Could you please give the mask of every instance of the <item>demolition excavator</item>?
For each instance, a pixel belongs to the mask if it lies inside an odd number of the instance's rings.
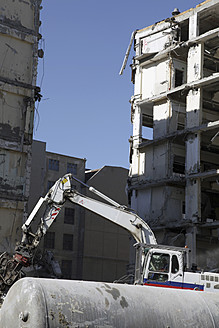
[[[158,245],[152,230],[136,213],[126,207],[119,204],[95,189],[74,178],[70,173],[58,180],[44,197],[40,198],[27,220],[22,227],[22,241],[17,245],[13,258],[6,253],[1,254],[0,265],[0,288],[3,293],[7,293],[0,311],[0,327],[50,328],[103,327],[129,328],[166,327],[176,328],[181,327],[188,327],[211,328],[219,327],[219,294],[202,291],[219,291],[219,274],[211,272],[200,272],[191,270],[189,259],[189,249],[168,246]],[[131,233],[135,240],[136,255],[135,278],[133,285],[123,284],[55,279],[33,278],[28,277],[20,279],[23,275],[22,269],[31,265],[40,242],[60,212],[66,200],[79,205],[122,227]],[[80,182],[93,193],[101,197],[103,201],[99,201],[81,194],[73,188],[73,180]],[[44,204],[46,209],[34,234],[31,228],[39,210]]]
[[[16,247],[13,257],[4,252],[0,257],[0,288],[1,292],[6,293],[13,284],[19,279],[24,276],[22,269],[31,265],[37,249],[41,240],[55,220],[67,200],[97,214],[127,230],[135,238],[136,259],[134,284],[140,285],[182,289],[205,291],[219,291],[219,274],[211,272],[195,272],[191,267],[189,259],[189,249],[162,245],[158,245],[154,233],[145,221],[140,218],[133,210],[119,204],[91,186],[89,186],[72,176],[72,174],[68,174],[56,181],[45,197],[41,197],[26,221],[22,227],[22,237],[21,241]],[[90,191],[104,200],[104,202],[96,200],[81,194],[77,190],[73,188],[73,179],[80,183]],[[37,228],[34,234],[31,228],[39,210],[44,203],[46,205],[44,213]]]

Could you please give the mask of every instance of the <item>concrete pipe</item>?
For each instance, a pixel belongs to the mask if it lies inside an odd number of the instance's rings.
[[[198,291],[189,291],[169,289],[154,287],[101,283],[103,282],[93,282],[28,278],[24,278],[15,283],[9,291],[1,309],[0,328],[55,328],[62,327],[67,328],[78,327],[118,327],[143,328],[147,327],[154,328],[165,328],[169,327],[173,328],[190,327],[204,328],[219,327],[219,293],[210,293]]]

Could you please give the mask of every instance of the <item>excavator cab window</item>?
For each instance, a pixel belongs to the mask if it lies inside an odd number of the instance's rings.
[[[149,265],[149,269],[148,280],[165,281],[169,280],[168,279],[168,276],[170,264],[170,256],[169,254],[159,253],[153,253],[151,257]]]
[[[170,257],[169,254],[157,253],[153,253],[151,257],[150,263],[149,266],[149,271],[164,272],[169,272]]]
[[[171,273],[176,274],[179,270],[179,263],[178,259],[176,255],[173,255],[172,257],[171,272]]]

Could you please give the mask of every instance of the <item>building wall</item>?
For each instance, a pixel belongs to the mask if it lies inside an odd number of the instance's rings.
[[[87,211],[85,214],[84,254],[83,259],[83,271],[82,280],[89,280],[112,282],[126,275],[129,262],[130,236],[128,232],[114,224],[94,214]],[[127,178],[128,174],[128,170],[120,167],[104,166],[104,167],[94,172],[89,172],[85,174],[88,176],[87,184],[93,187],[117,202],[120,204],[127,206],[127,196],[125,191]],[[90,192],[88,192],[87,195],[98,200],[104,201]]]
[[[39,15],[41,0],[32,1],[6,0],[2,0],[0,10],[0,55],[1,59],[0,82],[0,188],[0,251],[13,251],[16,241],[20,240],[21,234],[20,228],[24,219],[27,215],[27,200],[29,195],[31,162],[31,149],[35,103],[39,90],[36,86],[38,51],[38,43],[40,36],[38,32],[39,28]]]
[[[218,249],[218,233],[219,221],[218,200],[219,148],[218,137],[219,117],[218,113],[219,107],[219,58],[218,23],[219,5],[217,0],[204,2],[196,7],[148,27],[137,31],[135,35],[135,55],[132,66],[134,86],[134,94],[131,100],[131,108],[133,128],[133,135],[131,139],[131,157],[128,186],[130,203],[140,216],[145,219],[156,233],[160,243],[174,244],[178,246],[188,245],[192,250],[191,260],[208,268],[210,262],[218,266],[212,251],[211,261],[208,256],[202,256],[203,250]]]
[[[110,222],[74,204],[67,202],[41,242],[40,247],[42,251],[47,250],[52,251],[56,260],[58,260],[63,273],[63,278],[103,281],[111,282],[127,274],[127,267],[129,263],[130,235],[125,230]],[[66,174],[69,170],[68,163],[73,164],[72,169],[72,174],[78,179],[90,185],[121,204],[127,206],[126,183],[129,170],[118,167],[106,166],[101,169],[93,171],[88,171],[85,179],[85,160],[78,158],[52,153],[46,151],[46,143],[34,140],[32,150],[32,163],[30,195],[28,205],[29,214],[41,196],[45,196],[48,190],[54,183],[58,179]],[[89,191],[83,186],[75,181],[75,187],[77,191],[94,199],[104,200],[99,198]],[[41,216],[45,208],[42,208],[37,215],[36,222],[39,222]],[[40,271],[39,275],[46,274]],[[32,224],[35,230],[36,225]]]
[[[62,270],[64,278],[69,278],[76,279],[81,277],[82,273],[83,238],[84,212],[80,207],[76,207],[73,203],[67,202],[62,209],[56,220],[50,228],[40,246],[42,250],[51,250],[58,261]],[[29,204],[29,213],[33,208],[35,203],[39,200],[40,196],[44,196],[56,181],[67,173],[72,173],[78,180],[85,181],[85,161],[87,160],[58,154],[46,151],[46,142],[34,141],[33,143],[32,162],[31,185]],[[80,183],[75,182],[75,188],[80,192],[82,191]],[[38,220],[42,212],[42,211],[38,214]]]
[[[44,142],[33,140],[32,149],[31,175],[30,186],[30,193],[28,201],[28,213],[30,213],[36,204],[40,196],[44,196],[45,191],[44,182],[46,174],[46,143]]]

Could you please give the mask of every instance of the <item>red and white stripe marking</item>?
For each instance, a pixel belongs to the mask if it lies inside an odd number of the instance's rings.
[[[53,220],[54,220],[59,213],[59,212],[61,208],[56,208],[52,213],[51,215]]]

